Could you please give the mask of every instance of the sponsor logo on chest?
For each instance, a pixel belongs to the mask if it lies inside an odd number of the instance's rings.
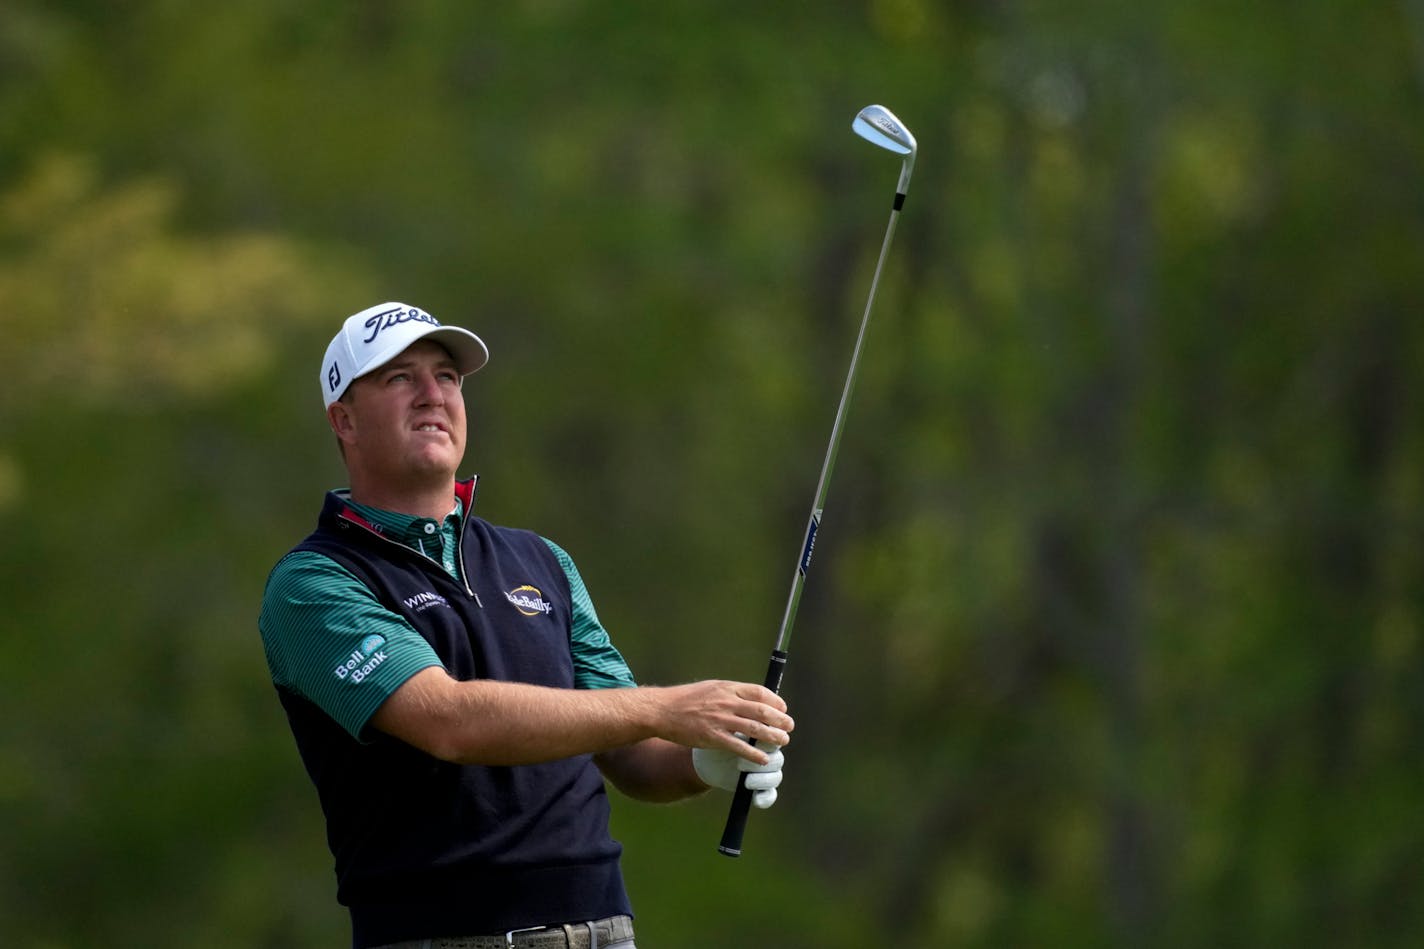
[[[551,614],[553,608],[552,604],[543,598],[540,590],[532,585],[524,584],[504,593],[507,600],[522,614],[526,616],[534,616]]]
[[[402,601],[406,607],[416,612],[422,612],[428,609],[439,606],[449,608],[449,602],[445,597],[433,592],[422,592],[406,598]]]

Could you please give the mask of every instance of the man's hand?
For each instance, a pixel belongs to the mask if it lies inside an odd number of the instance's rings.
[[[782,780],[784,756],[780,749],[773,745],[758,743],[767,758],[766,764],[757,764],[723,749],[694,748],[692,752],[693,765],[700,779],[710,786],[734,792],[743,771],[747,774],[746,785],[752,792],[752,804],[759,809],[770,808],[777,798],[777,790]]]
[[[595,760],[605,776],[623,793],[640,800],[666,802],[698,794],[713,786],[733,790],[743,770],[752,775],[748,780],[757,807],[764,808],[775,802],[783,758],[779,748],[787,743],[795,722],[786,712],[785,700],[760,685],[711,679],[680,686],[620,690],[639,703],[656,736],[596,754]],[[756,747],[746,741],[749,731],[761,740]]]
[[[680,686],[641,690],[660,705],[660,710],[655,716],[659,736],[687,747],[719,750],[758,766],[768,765],[770,758],[768,751],[788,744],[795,721],[786,712],[786,703],[779,695],[759,685],[721,680],[708,680]],[[747,743],[748,736],[757,740],[759,747]]]

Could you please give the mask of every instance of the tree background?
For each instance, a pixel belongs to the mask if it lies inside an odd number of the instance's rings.
[[[233,5],[12,0],[0,9],[0,583],[6,605],[0,716],[0,944],[19,946],[331,946],[347,940],[316,804],[268,681],[254,621],[267,569],[307,528],[342,472],[317,400],[316,361],[340,318],[377,301],[402,299],[480,332],[494,358],[466,387],[483,516],[550,535],[574,555],[615,638],[643,682],[760,677],[780,614],[899,164],[849,133],[863,105],[884,102],[917,133],[921,155],[880,294],[784,688],[799,723],[781,803],[752,820],[743,859],[716,856],[725,797],[659,808],[614,801],[643,945],[660,946],[1414,945],[1422,930],[1424,731],[1424,326],[1424,2],[1169,3],[885,0],[778,4],[257,0]]]

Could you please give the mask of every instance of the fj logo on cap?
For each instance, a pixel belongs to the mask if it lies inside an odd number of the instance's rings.
[[[523,585],[505,593],[506,598],[522,615],[531,616],[551,613],[553,608],[550,602],[542,598],[541,591],[531,585]]]
[[[328,383],[330,390],[334,392],[340,384],[342,378],[338,364],[333,362],[330,367],[327,377]]]
[[[414,321],[422,322],[437,326],[442,325],[434,317],[415,307],[400,307],[376,313],[365,321],[364,325],[371,332],[362,342],[369,344],[374,341],[380,332],[402,323]]]

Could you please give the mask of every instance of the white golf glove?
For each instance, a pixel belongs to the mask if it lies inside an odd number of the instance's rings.
[[[784,756],[779,748],[759,741],[756,746],[770,756],[766,765],[758,765],[727,750],[695,748],[691,751],[695,770],[702,781],[710,786],[732,791],[736,789],[741,773],[747,773],[747,786],[752,792],[752,804],[759,809],[770,808],[777,798],[777,787],[781,784]]]

